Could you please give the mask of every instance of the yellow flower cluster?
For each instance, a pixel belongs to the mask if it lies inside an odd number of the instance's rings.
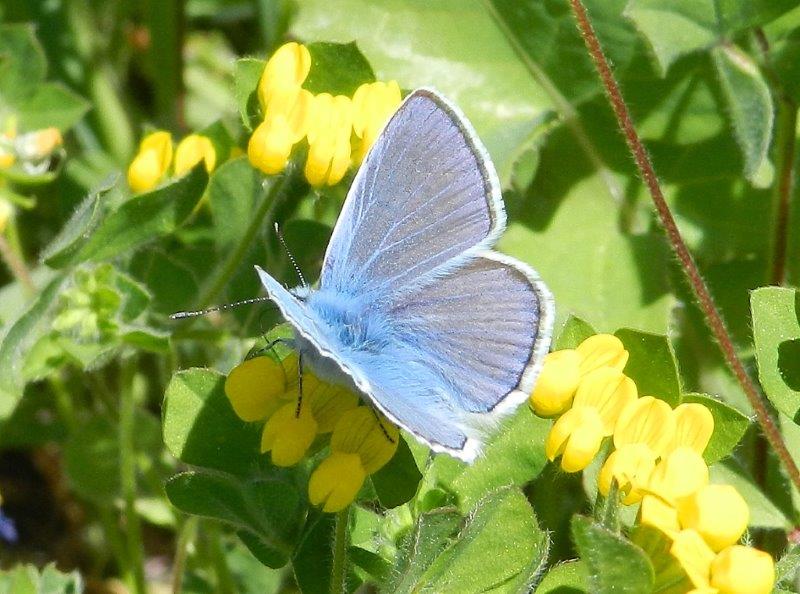
[[[249,359],[233,369],[226,380],[225,391],[237,416],[247,422],[264,422],[261,443],[261,453],[270,452],[272,461],[277,466],[291,466],[300,462],[306,455],[318,436],[330,434],[330,454],[312,473],[308,486],[310,503],[322,506],[325,512],[337,512],[349,505],[355,498],[367,477],[385,465],[395,453],[399,438],[399,430],[370,408],[360,405],[358,397],[347,389],[321,381],[305,368],[302,377],[302,399],[298,399],[298,356],[294,353],[280,362],[270,357],[262,356]]]
[[[174,176],[181,176],[191,169],[202,160],[208,173],[212,171],[216,165],[217,156],[213,144],[207,137],[196,134],[192,134],[186,137],[178,144],[173,153],[173,142],[171,134],[163,130],[159,130],[146,135],[141,141],[138,152],[129,166],[127,173],[128,184],[133,191],[137,193],[145,192],[155,188],[168,174],[172,165]]]
[[[741,495],[731,485],[710,485],[708,468],[702,456],[714,430],[713,416],[705,406],[697,403],[684,403],[673,409],[664,401],[651,396],[639,396],[635,383],[623,373],[629,355],[620,340],[612,335],[599,334],[586,339],[577,348],[556,351],[547,355],[540,378],[530,398],[531,407],[539,416],[557,417],[545,443],[546,453],[551,462],[560,457],[561,469],[575,473],[587,467],[600,450],[604,438],[611,437],[614,449],[603,464],[598,479],[598,490],[607,497],[616,483],[624,505],[640,504],[639,523],[657,528],[672,540],[670,552],[681,564],[698,592],[729,594],[770,592],[774,581],[774,562],[767,553],[736,544],[748,526],[749,509]]]
[[[0,133],[0,170],[9,168],[20,162],[29,173],[40,173],[47,170],[50,165],[52,154],[63,145],[63,139],[59,130],[53,127],[36,130],[18,135],[15,123],[10,121],[4,132]]]
[[[267,174],[275,174],[284,170],[290,157],[293,147],[305,139],[309,145],[304,171],[307,180],[315,187],[336,185],[342,179],[351,165],[360,163],[382,127],[401,102],[400,88],[395,81],[362,84],[351,97],[321,93],[315,95],[302,87],[311,69],[311,54],[304,45],[292,41],[280,47],[267,62],[256,92],[265,118],[254,131],[248,143],[248,156],[252,165]]]

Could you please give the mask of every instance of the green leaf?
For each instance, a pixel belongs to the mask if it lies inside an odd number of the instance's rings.
[[[332,557],[335,528],[337,515],[314,512],[307,520],[303,535],[292,558],[292,568],[298,587],[303,594],[328,594],[331,590],[330,578],[333,561]]]
[[[575,516],[572,522],[572,532],[575,543],[582,560],[586,563],[589,571],[588,582],[590,591],[599,594],[612,593],[616,594],[623,593],[639,594],[645,592],[651,592],[654,584],[654,572],[652,564],[642,549],[620,536],[594,523],[587,517]]]
[[[130,199],[104,219],[85,243],[69,261],[72,264],[88,260],[98,261],[112,258],[122,253],[134,250],[158,238],[174,232],[190,215],[203,194],[208,177],[204,167],[200,164],[186,175],[164,186],[147,193],[135,196]]]
[[[388,464],[370,477],[381,506],[387,509],[397,507],[411,500],[416,493],[422,477],[404,436],[401,435],[397,451]]]
[[[260,123],[261,115],[256,90],[267,61],[253,58],[244,58],[236,61],[234,77],[235,97],[242,122],[247,130],[252,130]]]
[[[695,51],[709,47],[718,41],[746,28],[758,26],[770,21],[782,13],[794,7],[794,0],[757,0],[749,2],[730,2],[720,3],[713,0],[631,0],[625,11],[625,15],[632,20],[637,28],[649,43],[662,76],[679,57]]]
[[[198,469],[181,473],[170,478],[165,487],[168,498],[174,506],[188,513],[220,520],[236,528],[243,542],[262,563],[273,568],[282,567],[288,562],[298,537],[305,507],[305,503],[296,486],[278,477],[256,477],[249,479],[241,479],[229,474]]]
[[[54,563],[50,563],[41,570],[32,565],[19,565],[9,570],[0,572],[0,590],[5,594],[80,594],[85,590],[82,578],[78,570],[67,574],[58,571]]]
[[[304,88],[315,94],[326,92],[335,95],[340,95],[352,96],[357,88],[362,84],[375,81],[375,76],[369,63],[363,55],[354,41],[346,44],[324,42],[316,42],[306,45],[311,55],[311,66],[308,76],[303,84]]]
[[[671,343],[666,336],[643,332],[625,328],[614,333],[623,343],[629,354],[629,359],[624,370],[625,374],[634,380],[641,395],[653,396],[665,401],[674,407],[680,403],[681,393],[680,379],[675,356]]]
[[[745,177],[760,187],[768,187],[772,181],[772,167],[768,157],[774,117],[773,104],[769,88],[756,63],[746,54],[734,45],[725,45],[714,48],[712,53],[735,137],[743,154]]]
[[[46,72],[46,62],[44,52],[35,36],[33,25],[4,25],[0,27],[0,104],[14,105],[26,99],[33,94],[37,86],[44,80]]]
[[[483,4],[477,1],[439,0],[434,4],[426,0],[341,0],[334,11],[326,0],[306,0],[298,5],[298,12],[291,25],[293,35],[308,42],[317,41],[347,43],[354,39],[381,80],[396,79],[403,90],[431,85],[456,102],[469,118],[492,157],[502,183],[507,186],[510,181],[514,164],[521,149],[550,118],[551,100],[540,85],[534,82],[502,34],[494,25]]]
[[[457,496],[459,508],[465,512],[474,506],[484,495],[487,491],[510,485],[521,486],[535,479],[546,465],[546,459],[544,451],[544,441],[551,422],[533,415],[528,406],[523,405],[497,428],[492,439],[487,445],[483,453],[473,464],[468,465],[449,456],[439,456],[435,458],[428,472],[439,486]]]
[[[77,123],[86,113],[91,106],[88,102],[59,83],[45,83],[36,88],[32,96],[17,108],[18,124],[21,130],[35,130],[50,127],[55,127],[62,131],[66,131]]]
[[[250,165],[246,156],[222,164],[211,176],[208,186],[208,199],[214,222],[214,232],[216,245],[221,252],[229,250],[240,239],[251,223],[254,212],[265,193],[263,176]]]
[[[313,220],[303,219],[294,219],[287,222],[283,229],[284,238],[297,264],[307,281],[312,283],[319,277],[325,252],[332,232],[332,228],[322,223]],[[285,268],[286,278],[297,278],[290,260],[286,257]]]
[[[90,193],[78,206],[72,215],[56,237],[46,248],[42,254],[43,261],[50,266],[58,268],[63,266],[70,262],[78,251],[89,239],[107,213],[107,203],[111,197],[110,192],[118,192],[117,178],[109,177],[95,190]]]
[[[6,417],[12,412],[23,393],[25,383],[23,372],[25,362],[29,349],[41,338],[50,331],[51,314],[65,280],[64,276],[58,276],[46,286],[27,310],[9,327],[0,344],[0,367],[3,371],[0,375],[0,420]]]
[[[574,349],[586,339],[597,333],[591,325],[583,320],[571,314],[570,314],[559,333],[552,350],[570,349]]]
[[[751,292],[751,304],[754,340],[760,381],[769,399],[776,408],[800,425],[800,365],[797,358],[797,343],[800,339],[800,312],[798,292],[793,289],[773,287],[758,288]]]
[[[796,587],[798,576],[800,576],[800,545],[795,544],[790,546],[776,564],[775,570],[776,576],[776,586],[784,586],[788,588]]]
[[[251,476],[261,467],[263,457],[259,452],[261,426],[254,424],[246,424],[236,416],[224,392],[224,375],[205,369],[188,369],[174,374],[166,389],[163,410],[163,430],[164,442],[171,453],[184,463],[218,470],[246,477]]]
[[[473,508],[463,528],[447,547],[440,551],[422,572],[409,571],[409,567],[421,570],[413,562],[418,556],[421,563],[450,539],[446,535],[448,528],[453,529],[452,516],[445,516],[432,537],[433,550],[416,550],[411,564],[399,568],[390,590],[396,593],[426,591],[445,593],[470,591],[515,592],[528,592],[546,563],[548,546],[548,538],[538,525],[532,509],[524,495],[516,489],[509,488],[490,493]],[[416,532],[417,538],[411,538],[406,546],[418,544],[422,532]]]
[[[734,408],[708,395],[691,393],[683,396],[682,401],[702,404],[711,412],[714,419],[714,431],[703,455],[706,462],[709,466],[730,454],[739,442],[750,424],[749,418]]]
[[[536,588],[535,592],[538,594],[586,594],[589,577],[589,571],[584,561],[569,561],[571,562],[562,563],[553,567],[546,573],[541,581]]]

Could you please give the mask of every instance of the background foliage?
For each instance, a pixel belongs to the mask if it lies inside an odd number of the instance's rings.
[[[434,86],[461,106],[487,146],[500,174],[511,224],[498,248],[533,265],[556,294],[558,347],[572,347],[593,330],[618,334],[632,355],[628,373],[644,393],[656,393],[669,402],[701,401],[711,408],[719,428],[706,454],[713,480],[735,484],[751,507],[750,538],[778,558],[782,589],[794,588],[799,499],[749,418],[753,411],[723,364],[657,225],[565,0],[298,0],[32,1],[0,1],[0,129],[12,118],[21,132],[56,126],[65,137],[63,154],[41,173],[12,168],[0,172],[0,198],[15,209],[2,234],[6,267],[0,268],[0,486],[4,513],[15,520],[20,538],[0,550],[9,592],[131,589],[163,591],[178,583],[185,592],[329,591],[332,517],[308,508],[305,491],[310,465],[279,471],[258,453],[258,431],[236,418],[222,391],[223,376],[279,321],[273,309],[256,307],[178,324],[167,319],[173,311],[255,296],[260,289],[251,265],[258,263],[288,284],[295,276],[270,229],[278,221],[306,277],[315,277],[348,183],[316,192],[299,182],[284,202],[272,203],[277,177],[265,179],[234,148],[243,148],[255,119],[252,93],[269,52],[288,39],[332,44],[321,49],[329,67],[308,83],[320,90],[351,92],[360,81],[397,79],[403,89]],[[671,208],[748,364],[764,386],[788,444],[800,463],[800,213],[794,190],[781,192],[793,175],[800,81],[800,8],[795,1],[589,0],[586,4],[663,182]],[[549,423],[520,410],[471,468],[408,441],[385,470],[375,475],[350,519],[351,589],[366,581],[387,592],[479,590],[551,592],[566,587],[604,591],[623,567],[631,593],[646,590],[652,569],[636,546],[589,519],[597,492],[590,479],[561,474],[545,462],[543,439]],[[143,196],[132,197],[122,175],[143,132],[155,128],[207,134],[221,158],[210,177],[201,166]]]

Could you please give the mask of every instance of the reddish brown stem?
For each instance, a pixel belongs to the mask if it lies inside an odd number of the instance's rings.
[[[650,193],[657,213],[672,248],[690,284],[708,325],[714,336],[729,367],[744,391],[756,415],[757,420],[765,436],[781,461],[794,485],[800,490],[800,472],[783,441],[779,428],[769,412],[763,395],[748,374],[736,351],[723,319],[696,264],[681,235],[665,199],[649,156],[634,126],[627,106],[581,0],[569,0],[577,21],[578,27],[604,86],[618,123],[642,177]]]

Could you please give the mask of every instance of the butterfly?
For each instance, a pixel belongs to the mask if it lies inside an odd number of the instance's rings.
[[[504,230],[506,219],[498,177],[483,145],[462,113],[435,90],[417,89],[406,98],[372,145],[353,181],[325,253],[318,288],[303,286],[289,290],[258,266],[256,270],[265,289],[295,331],[295,347],[318,376],[360,391],[380,413],[436,452],[443,452],[469,463],[477,457],[496,422],[526,400],[532,389],[550,344],[554,315],[553,297],[535,271],[522,262],[490,250]]]

